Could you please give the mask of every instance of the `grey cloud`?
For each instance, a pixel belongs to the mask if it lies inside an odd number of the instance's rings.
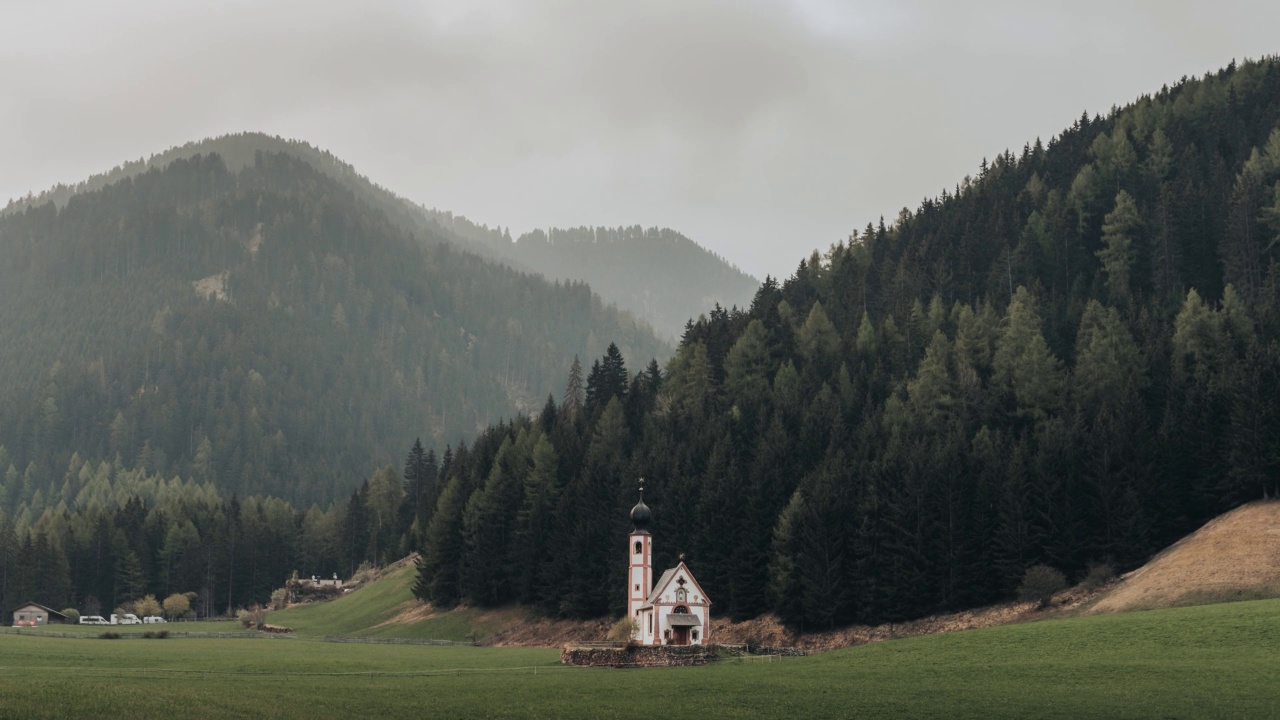
[[[972,172],[981,158],[1062,129],[1084,109],[1100,112],[1186,75],[1276,50],[1270,30],[1280,18],[1274,3],[1116,2],[846,2],[842,0],[658,0],[630,3],[577,0],[495,0],[355,3],[236,0],[202,7],[153,0],[115,7],[79,0],[0,9],[0,68],[6,68],[0,109],[0,198],[19,195],[201,136],[250,129],[304,139],[336,153],[379,182],[416,200],[520,231],[546,225],[642,223],[674,226],[757,274],[787,274],[812,248],[825,246],[882,214],[890,216]]]

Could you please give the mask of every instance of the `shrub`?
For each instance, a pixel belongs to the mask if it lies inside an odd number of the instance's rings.
[[[321,586],[316,586],[308,584],[298,584],[290,588],[290,603],[304,603],[330,600],[343,595],[341,587],[331,585]]]
[[[1028,569],[1018,590],[1019,599],[1029,602],[1033,601],[1038,603],[1038,609],[1044,609],[1050,606],[1053,595],[1067,587],[1066,577],[1059,571],[1047,565],[1039,564]]]
[[[255,605],[250,608],[240,610],[237,615],[237,619],[243,627],[251,629],[260,630],[265,626],[265,620],[266,610],[259,605]]]
[[[167,639],[170,633],[166,630],[160,630],[158,631],[147,631],[143,632],[142,637],[148,639]]]
[[[1089,564],[1087,568],[1087,572],[1082,582],[1085,589],[1090,590],[1095,590],[1106,585],[1116,578],[1115,568],[1109,563],[1105,562],[1095,562]]]
[[[149,594],[142,598],[133,602],[132,607],[132,612],[140,617],[161,615],[162,609],[161,605],[154,595]]]
[[[175,593],[166,598],[163,603],[163,608],[166,615],[171,619],[176,619],[185,615],[190,609],[190,600],[183,594],[179,594]]]
[[[623,617],[612,624],[606,639],[617,642],[624,642],[629,645],[634,643],[638,628],[636,621],[629,617]]]
[[[378,573],[378,568],[373,566],[367,561],[363,561],[352,576],[350,583],[354,585],[361,585],[376,578]]]
[[[80,616],[80,614],[78,610],[74,608],[66,608],[60,612],[72,623],[78,623]]]
[[[121,637],[118,633],[109,631],[101,633],[98,637],[101,639],[118,639]]]
[[[283,610],[287,608],[289,601],[290,593],[287,588],[278,588],[271,593],[271,608],[274,610]]]

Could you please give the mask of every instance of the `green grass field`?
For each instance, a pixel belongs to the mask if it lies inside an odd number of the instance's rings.
[[[744,717],[1129,718],[1280,717],[1280,599],[1042,622],[894,641],[805,658],[788,658],[765,664],[717,663],[707,667],[637,670],[580,669],[560,667],[556,650],[542,649],[335,644],[305,639],[232,639],[104,640],[0,634],[0,718],[101,716],[173,718],[260,717],[532,717],[539,718]]]

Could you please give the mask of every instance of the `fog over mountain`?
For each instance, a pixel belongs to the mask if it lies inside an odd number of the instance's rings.
[[[1269,2],[988,3],[961,6],[935,1],[847,3],[830,0],[665,0],[627,5],[580,0],[359,3],[231,0],[202,8],[150,0],[121,6],[61,0],[8,6],[0,14],[0,63],[11,69],[0,105],[0,199],[18,197],[193,138],[250,130],[307,140],[336,154],[408,198],[521,234],[538,228],[631,225],[673,227],[757,277],[788,275],[811,250],[848,236],[854,222],[918,204],[1004,150],[1013,138],[1046,138],[1061,129],[1062,118],[1106,111],[1183,74],[1199,74],[1239,58],[1274,52],[1280,6]]]

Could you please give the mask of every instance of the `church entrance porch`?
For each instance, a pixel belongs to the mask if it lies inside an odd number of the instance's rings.
[[[687,606],[682,605],[674,608],[672,612],[668,617],[668,623],[671,628],[671,639],[669,644],[682,646],[691,644],[691,634],[696,633],[696,629],[701,627],[701,621],[699,617],[690,613]]]

